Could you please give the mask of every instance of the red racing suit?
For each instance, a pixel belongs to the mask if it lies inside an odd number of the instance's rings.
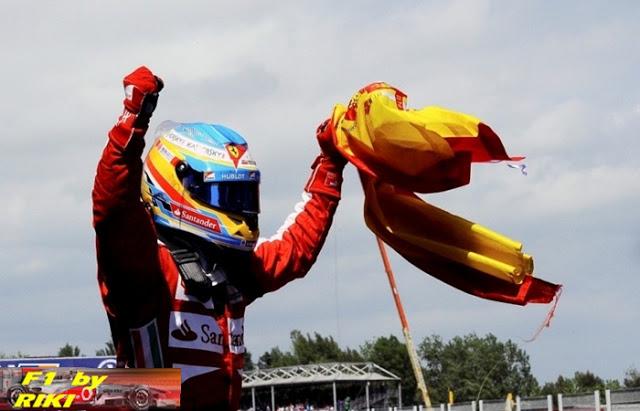
[[[182,371],[181,409],[238,409],[241,391],[241,373],[244,363],[244,312],[247,305],[256,298],[306,274],[316,259],[325,239],[340,197],[342,165],[325,155],[318,156],[313,166],[313,171],[303,194],[303,200],[274,237],[258,244],[251,255],[246,283],[239,297],[214,311],[213,300],[202,301],[186,293],[176,263],[166,246],[159,242],[151,217],[140,197],[140,188],[145,128],[134,128],[134,116],[125,111],[109,134],[109,138],[98,165],[93,191],[93,220],[96,236],[99,287],[116,347],[119,366],[164,368],[179,367]]]

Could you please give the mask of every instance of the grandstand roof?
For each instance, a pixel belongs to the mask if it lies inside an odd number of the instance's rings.
[[[357,381],[399,381],[400,378],[387,370],[371,362],[365,363],[332,363],[301,365],[268,369],[257,369],[249,371],[245,371],[243,377],[243,388],[250,388],[300,384]]]

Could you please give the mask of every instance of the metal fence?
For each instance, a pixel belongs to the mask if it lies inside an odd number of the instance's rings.
[[[434,405],[433,411],[562,411],[566,410],[577,411],[640,411],[640,388],[623,390],[607,390],[603,393],[596,391],[590,394],[550,395],[542,397],[523,398],[517,397],[511,402],[503,400],[484,400],[461,403]],[[414,406],[412,407],[371,409],[375,411],[428,411],[422,406]]]

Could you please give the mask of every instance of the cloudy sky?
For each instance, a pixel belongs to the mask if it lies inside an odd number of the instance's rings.
[[[262,234],[273,234],[297,201],[317,149],[314,138],[315,126],[362,85],[383,79],[408,93],[410,106],[438,105],[479,116],[498,132],[510,153],[527,155],[528,177],[502,164],[475,165],[471,186],[427,198],[430,202],[523,241],[527,252],[535,255],[537,275],[565,286],[554,322],[534,343],[523,343],[544,319],[549,306],[517,307],[476,299],[439,282],[392,255],[392,261],[415,341],[435,333],[447,338],[472,332],[520,342],[530,355],[534,374],[542,382],[588,369],[605,378],[621,378],[628,366],[640,367],[640,275],[640,165],[640,86],[639,2],[571,1],[567,2],[451,1],[361,1],[210,2],[126,1],[3,2],[0,31],[3,62],[0,66],[3,160],[0,187],[4,197],[0,222],[0,353],[49,354],[68,341],[90,355],[109,338],[107,322],[98,296],[90,197],[95,168],[108,131],[120,112],[122,96],[121,77],[139,65],[147,65],[166,81],[151,127],[163,120],[216,122],[228,125],[246,136],[262,171]],[[402,334],[373,237],[362,222],[362,193],[352,168],[345,175],[344,196],[325,248],[309,276],[255,302],[246,317],[246,342],[254,358],[275,345],[287,350],[291,329],[333,335],[340,344],[354,348],[380,335]]]

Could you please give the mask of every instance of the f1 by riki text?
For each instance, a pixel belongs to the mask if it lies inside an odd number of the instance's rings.
[[[57,383],[56,378],[57,374],[56,371],[28,371],[23,378],[21,385],[25,387],[25,391],[18,394],[13,405],[16,408],[70,408],[77,400],[81,399],[86,401],[87,397],[92,397],[96,389],[107,379],[108,375],[88,375],[80,371],[74,374],[70,383],[71,390],[60,393],[46,388],[52,387]],[[32,386],[36,386],[40,388],[39,393],[29,392]]]

